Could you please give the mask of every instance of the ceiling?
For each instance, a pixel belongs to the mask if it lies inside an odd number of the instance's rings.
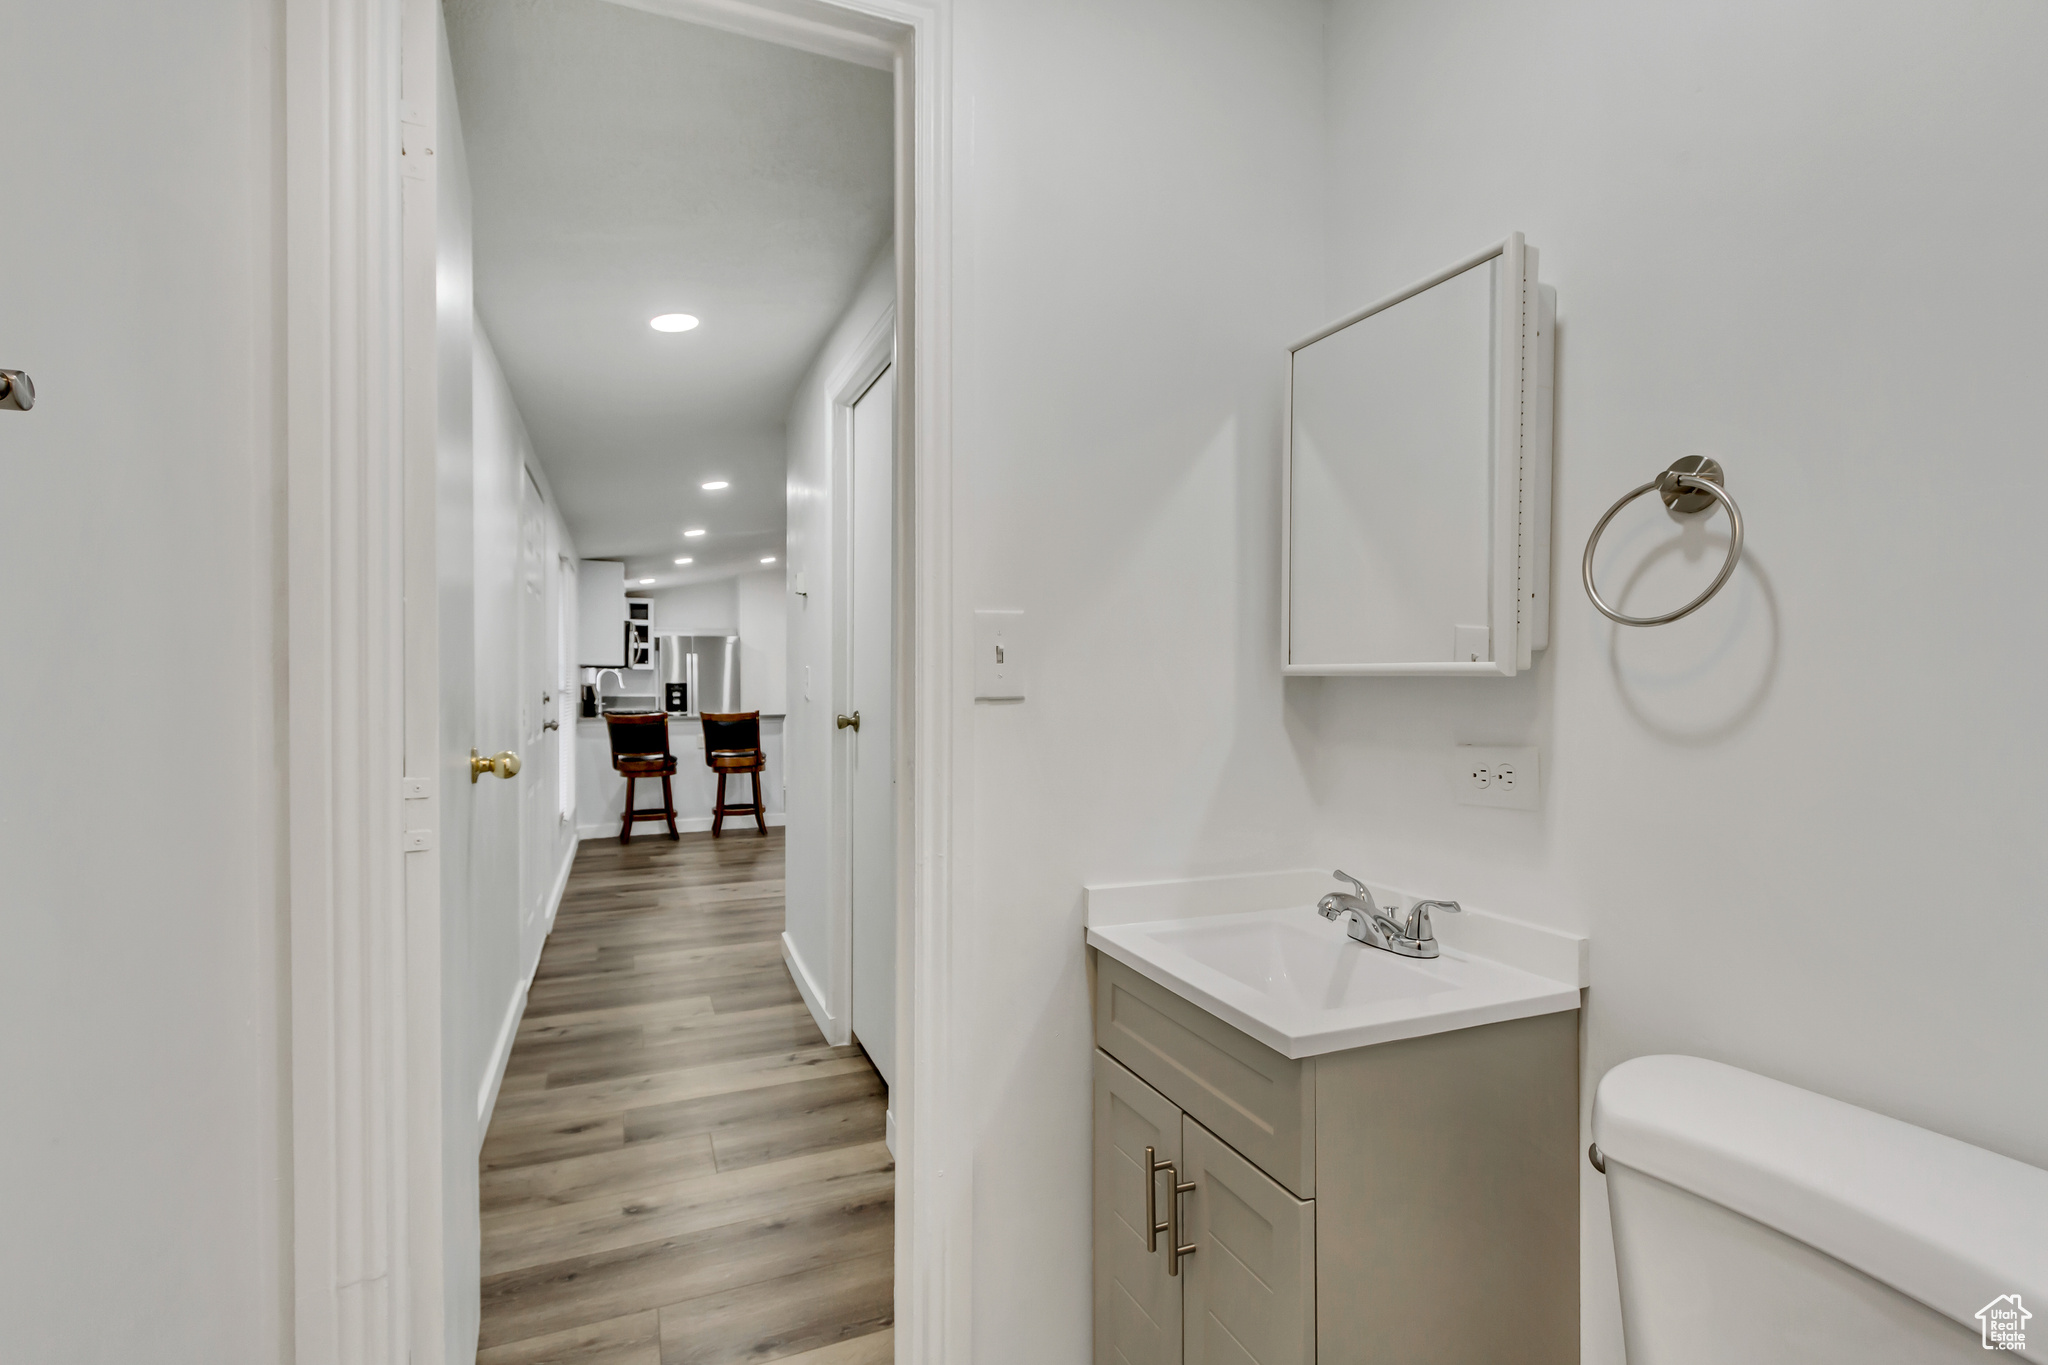
[[[581,554],[627,560],[629,578],[656,577],[658,587],[722,577],[782,553],[785,517],[783,422],[796,386],[891,231],[893,78],[887,72],[598,0],[446,0],[445,9],[474,203],[475,294],[480,315]],[[671,311],[698,315],[702,326],[681,334],[656,333],[649,319]],[[707,494],[700,483],[728,479],[730,489]]]

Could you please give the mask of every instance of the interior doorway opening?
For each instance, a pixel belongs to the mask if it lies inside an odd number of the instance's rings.
[[[897,330],[905,109],[898,51],[855,29],[841,51],[605,0],[414,0],[434,11],[433,191],[407,200],[412,317],[431,313],[437,406],[434,558],[441,623],[440,748],[469,752],[464,787],[445,804],[439,892],[444,924],[442,1060],[461,1103],[444,1102],[446,1355],[511,1362],[588,1340],[679,1358],[894,1359],[897,980],[902,905],[900,712],[905,589]]]

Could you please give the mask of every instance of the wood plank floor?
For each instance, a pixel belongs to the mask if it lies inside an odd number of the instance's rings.
[[[782,962],[784,837],[778,828],[765,839],[753,832],[583,843],[537,972],[481,1158],[483,1297],[479,1365],[706,1365],[783,1360],[788,1365],[884,1365],[893,1360],[893,1164],[883,1143],[885,1090],[860,1050],[826,1046]]]

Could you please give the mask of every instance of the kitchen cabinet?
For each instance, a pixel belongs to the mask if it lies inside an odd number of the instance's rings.
[[[626,604],[623,562],[614,561],[581,560],[578,573],[578,637],[577,666],[588,668],[622,668],[627,666]]]
[[[1562,1011],[1302,1058],[1286,1058],[1117,960],[1096,953],[1093,1172],[1095,1365],[1499,1365],[1575,1365],[1578,1359],[1577,1011]],[[1146,1147],[1162,1169],[1146,1171]]]
[[[640,598],[630,598],[625,601],[626,617],[625,631],[627,668],[636,669],[653,669],[652,601]]]

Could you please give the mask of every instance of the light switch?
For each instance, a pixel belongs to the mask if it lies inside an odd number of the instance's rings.
[[[975,699],[1020,700],[1025,696],[1023,666],[1022,611],[978,609],[975,613]]]

